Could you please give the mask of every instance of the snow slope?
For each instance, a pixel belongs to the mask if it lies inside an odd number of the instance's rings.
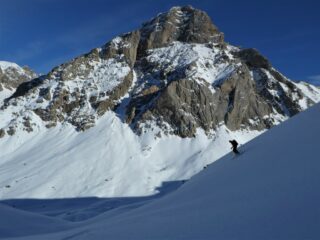
[[[199,95],[198,101],[176,101],[174,109],[185,113],[179,117],[188,120],[191,125],[200,117],[201,122],[213,128],[208,130],[209,138],[199,127],[196,137],[191,139],[182,139],[174,135],[165,135],[182,126],[178,120],[170,125],[165,118],[161,124],[156,123],[164,116],[156,115],[140,124],[141,132],[147,131],[141,137],[136,135],[137,131],[133,132],[135,121],[139,121],[139,114],[148,113],[157,97],[149,98],[151,94],[142,97],[144,91],[157,87],[161,90],[161,85],[179,78],[179,74],[183,74],[185,78],[208,87],[211,92],[222,92],[213,86],[224,81],[246,65],[233,56],[232,52],[241,50],[226,44],[226,49],[221,49],[212,45],[204,44],[173,42],[167,46],[148,50],[147,61],[148,70],[141,68],[130,69],[127,63],[116,58],[102,59],[98,56],[102,49],[96,49],[88,55],[83,55],[53,69],[47,76],[33,81],[35,87],[24,95],[10,99],[0,111],[0,130],[4,136],[0,139],[0,199],[15,198],[56,198],[96,196],[101,197],[138,196],[154,194],[162,182],[187,179],[200,171],[203,167],[221,157],[230,150],[228,140],[235,138],[242,144],[263,132],[245,129],[265,129],[265,125],[258,127],[260,123],[277,124],[287,119],[290,115],[289,110],[280,98],[287,96],[286,101],[291,98],[298,103],[296,111],[303,110],[315,102],[320,101],[320,91],[311,85],[297,83],[294,92],[285,84],[277,81],[267,69],[262,70],[269,77],[266,82],[262,77],[247,76],[254,84],[262,81],[261,90],[269,84],[280,87],[267,89],[273,104],[271,112],[258,113],[252,110],[247,119],[241,127],[242,131],[230,132],[223,123],[229,103],[224,102],[226,110],[208,106],[220,105],[220,99],[229,99],[229,94],[205,101],[199,100],[211,94]],[[110,98],[106,92],[112,91],[119,86],[132,69],[133,79],[126,94],[117,100],[120,107],[114,112],[110,110],[100,116],[97,111],[97,104]],[[135,114],[136,118],[129,127],[126,123],[130,112]],[[124,39],[118,37],[111,42],[117,46],[125,43]],[[0,102],[13,93],[4,89]],[[276,109],[278,103],[273,99],[280,99],[278,108],[284,110],[281,115]],[[197,113],[193,106],[199,106],[205,110]],[[92,128],[83,132],[75,132],[75,127],[81,129]],[[164,79],[157,77],[165,68]],[[239,110],[232,118],[242,117]],[[247,111],[248,104],[243,104],[243,112]],[[242,89],[240,95],[245,95],[246,89]],[[210,112],[219,114],[214,117]],[[159,130],[159,125],[166,126]],[[6,68],[11,68],[9,62]],[[165,104],[164,108],[171,108]]]
[[[143,205],[132,207],[128,205],[120,210],[114,209],[105,212],[98,216],[82,222],[73,224],[70,230],[44,235],[24,237],[23,239],[166,239],[320,239],[320,210],[319,206],[320,196],[319,186],[320,174],[320,163],[316,155],[317,137],[320,133],[320,105],[318,104],[256,138],[241,148],[244,153],[236,158],[229,154],[212,164],[172,193]],[[6,226],[5,232],[15,231],[15,226]],[[11,218],[15,217],[16,213],[12,212]],[[39,221],[36,216],[34,225]]]
[[[29,133],[22,131],[17,135],[3,138],[0,142],[0,199],[17,198],[56,198],[96,196],[100,197],[143,196],[153,194],[157,192],[156,188],[160,186],[162,182],[187,179],[200,171],[203,167],[224,155],[229,149],[228,139],[237,138],[241,144],[262,133],[257,131],[230,132],[225,126],[221,126],[210,139],[200,130],[196,138],[183,139],[177,136],[164,136],[160,138],[155,137],[154,132],[150,132],[141,136],[136,135],[128,125],[123,123],[113,112],[109,112],[97,122],[97,126],[84,132],[77,132],[71,125],[67,124],[50,129],[45,128],[40,119],[38,120],[39,128],[35,128],[33,132]],[[31,116],[35,119],[36,115]]]
[[[18,210],[3,204],[0,204],[0,211],[1,215],[0,220],[0,238],[4,236],[9,237],[15,237],[19,236],[24,237],[27,235],[31,235],[35,233],[39,234],[43,233],[54,232],[65,230],[71,227],[71,224],[65,221],[58,219],[56,219],[29,212],[23,211]]]

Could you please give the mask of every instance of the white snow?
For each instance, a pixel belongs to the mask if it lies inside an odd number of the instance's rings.
[[[177,42],[173,42],[170,46],[151,50],[148,51],[149,54],[147,58],[149,62],[157,65],[161,69],[165,69],[168,73],[171,70],[183,69],[187,67],[191,64],[193,64],[191,68],[189,67],[186,73],[187,74],[186,78],[196,80],[202,84],[205,82],[211,85],[216,81],[221,79],[225,77],[229,74],[238,66],[236,63],[232,64],[229,62],[224,62],[219,60],[223,55],[232,50],[232,49],[227,48],[226,52],[218,50],[214,48],[210,48],[203,44],[193,44]]]
[[[131,46],[132,45],[128,42],[125,42],[122,37],[118,37],[120,36],[116,37],[113,39],[112,39],[111,43],[115,49],[119,49],[120,47],[125,48],[130,48]]]
[[[316,155],[317,137],[320,133],[320,104],[290,119],[284,123],[272,129],[240,148],[242,154],[235,158],[229,154],[212,164],[188,181],[175,191],[162,197],[149,198],[84,199],[79,198],[60,200],[21,200],[2,202],[8,206],[0,205],[1,237],[5,238],[22,236],[26,240],[89,239],[93,240],[108,239],[264,239],[310,239],[315,240],[320,238],[320,217],[319,207],[320,195],[318,184],[320,180],[320,163]],[[88,219],[76,223],[64,223],[59,214],[59,210],[69,209],[69,214]],[[210,155],[211,148],[204,148],[197,158],[204,158],[204,154]],[[20,222],[22,225],[7,224],[7,218],[12,222]],[[28,209],[32,214],[19,210],[19,208]],[[10,208],[11,204],[17,204],[16,209]],[[43,213],[51,216],[43,219]],[[23,219],[26,215],[25,226]],[[57,230],[52,233],[53,227]]]
[[[23,98],[13,99],[16,104],[10,104],[4,111],[0,111],[0,127],[8,133],[9,127],[15,127],[16,132],[13,136],[5,135],[0,141],[0,198],[56,198],[100,196],[98,197],[146,196],[156,193],[159,186],[164,182],[188,179],[200,171],[203,167],[219,158],[229,151],[229,145],[228,140],[234,138],[243,144],[261,133],[257,131],[244,131],[232,132],[222,125],[208,136],[199,129],[195,138],[189,139],[182,139],[176,136],[167,136],[154,125],[141,136],[137,136],[128,125],[123,123],[125,107],[134,93],[146,83],[152,83],[134,71],[134,80],[128,94],[120,99],[121,103],[116,113],[108,112],[99,118],[89,103],[90,96],[98,96],[101,101],[108,96],[99,97],[101,93],[112,91],[130,71],[130,67],[124,62],[113,59],[106,60],[92,58],[86,66],[80,61],[74,66],[81,70],[77,76],[72,76],[78,71],[69,71],[71,77],[59,82],[59,74],[66,68],[70,68],[70,64],[61,65],[57,70],[36,89]],[[235,61],[220,61],[220,57],[230,53],[239,49],[231,46],[223,50],[202,44],[192,44],[175,42],[167,47],[150,50],[147,57],[150,62],[157,65],[161,69],[174,70],[185,68],[194,63],[193,68],[188,68],[187,77],[198,81],[212,84],[225,78],[241,65]],[[51,96],[63,90],[73,93],[85,92],[83,96],[87,99],[81,108],[74,111],[74,119],[79,120],[84,116],[96,120],[95,127],[80,133],[75,131],[74,127],[65,122],[51,129],[47,129],[44,122],[32,110],[38,108],[45,108],[51,103],[43,98],[39,101],[39,89],[49,89]],[[306,96],[312,95],[315,100],[319,101],[319,90],[301,84],[300,88],[304,90]],[[270,117],[279,123],[287,118],[274,111]],[[31,133],[25,132],[24,119],[29,119],[33,129]],[[112,41],[117,44],[122,42],[122,38],[116,38]],[[250,119],[251,124],[255,126],[257,119]],[[270,81],[276,81],[267,70]],[[302,108],[308,103],[301,103]],[[161,138],[156,136],[161,133]],[[287,87],[283,86],[285,92]]]
[[[304,156],[313,156],[306,152],[312,145],[318,129],[311,117],[319,118],[315,110],[309,111],[258,139],[244,146],[245,153],[232,162],[230,153],[188,182],[177,191],[158,200],[166,192],[175,188],[230,151],[229,139],[236,139],[242,145],[263,132],[245,130],[233,132],[228,130],[223,124],[208,136],[199,128],[195,138],[182,138],[172,135],[167,135],[151,122],[151,128],[140,136],[136,135],[128,125],[123,122],[125,108],[133,94],[141,92],[143,87],[161,83],[150,76],[139,75],[139,69],[135,69],[133,83],[127,94],[118,101],[122,103],[115,113],[110,111],[99,118],[88,101],[92,95],[102,100],[108,98],[103,93],[112,91],[131,70],[127,64],[117,59],[91,59],[87,66],[82,63],[61,65],[40,87],[22,98],[13,99],[11,104],[4,111],[0,111],[0,128],[7,130],[14,125],[17,133],[12,136],[5,135],[0,141],[0,231],[0,237],[16,237],[30,235],[30,239],[133,239],[217,239],[252,238],[246,233],[252,233],[253,239],[283,238],[285,231],[275,227],[286,221],[298,231],[297,225],[303,226],[311,221],[292,223],[291,212],[282,212],[286,218],[274,219],[272,213],[284,211],[280,208],[284,201],[299,200],[298,190],[305,192],[301,188],[294,189],[288,180],[293,179],[294,185],[299,187],[308,183],[309,176],[303,175],[300,183],[296,180],[304,166],[299,160]],[[171,70],[186,72],[186,79],[194,79],[201,84],[209,84],[214,93],[214,83],[225,79],[240,66],[231,53],[240,49],[228,45],[224,50],[205,45],[174,42],[169,46],[148,51],[147,60],[156,66],[155,71],[164,70],[169,76]],[[46,108],[50,102],[43,98],[39,99],[39,90],[49,89],[51,96],[63,90],[73,93],[82,93],[86,100],[83,106],[75,111],[76,117],[89,116],[97,120],[95,126],[84,132],[78,132],[68,123],[59,123],[55,128],[47,129],[44,122],[32,110],[38,108]],[[320,102],[320,92],[318,88],[301,83],[295,84],[306,97],[315,102]],[[270,117],[278,124],[288,118],[274,111]],[[24,119],[30,119],[33,130],[30,134],[24,130]],[[76,71],[64,71],[69,73],[62,82],[59,78],[65,68],[76,67]],[[4,88],[0,96],[0,105],[12,92]],[[18,202],[4,199],[22,199],[16,210],[5,204]],[[26,225],[16,228],[8,223],[15,221],[23,225],[24,218],[28,221]],[[126,43],[119,36],[111,42],[116,46]],[[307,99],[303,98],[299,103],[302,109],[309,107]],[[277,82],[269,71],[265,70],[271,84]],[[0,62],[1,69],[9,69],[12,63]],[[280,91],[269,90],[272,95],[281,98]],[[314,169],[307,169],[312,176],[317,169],[315,164]],[[267,197],[263,199],[261,190],[267,190]],[[58,233],[45,236],[34,236],[51,232]],[[286,85],[280,83],[283,91],[288,92]],[[259,80],[259,76],[252,71],[252,77]],[[298,166],[291,169],[290,160]],[[249,119],[253,126],[258,119]],[[70,224],[67,220],[80,222]],[[315,131],[311,137],[311,126]],[[69,101],[74,100],[71,93]],[[20,211],[19,208],[30,212]]]
[[[5,79],[9,79],[9,83],[2,82],[2,84],[0,81],[0,88],[2,88],[2,90],[0,90],[0,107],[2,106],[4,99],[8,98],[9,97],[14,93],[15,89],[11,83],[16,83],[17,81],[21,81],[21,79],[25,79],[25,81],[30,80],[36,77],[36,74],[32,73],[31,74],[27,72],[21,67],[15,63],[4,61],[0,61],[0,73],[5,75],[6,77]]]
[[[0,61],[0,69],[3,71],[5,71],[10,68],[13,68],[22,73],[25,71],[20,67],[20,66],[15,63],[4,61]]]
[[[22,98],[12,99],[16,104],[11,104],[4,111],[0,111],[0,128],[8,129],[11,126],[16,126],[21,129],[23,129],[23,119],[31,110],[39,108],[45,109],[51,102],[39,96],[40,89],[49,89],[50,95],[54,97],[57,92],[66,91],[70,92],[69,103],[75,100],[75,97],[72,97],[72,93],[79,94],[85,91],[85,98],[87,99],[81,109],[77,109],[76,113],[79,119],[84,116],[94,118],[96,117],[95,113],[89,101],[90,97],[97,97],[101,102],[109,97],[105,93],[111,91],[120,84],[130,71],[130,67],[125,63],[120,62],[112,58],[105,60],[102,59],[90,61],[87,66],[83,64],[77,66],[80,72],[78,76],[74,76],[72,70],[68,76],[68,80],[61,82],[58,77],[64,69],[61,66],[53,73],[51,78],[44,81],[39,88]],[[33,114],[30,120],[34,128],[40,128],[45,124],[37,119],[39,117]],[[0,104],[2,104],[4,99],[14,92],[2,91],[0,94]],[[70,68],[70,66],[66,65],[66,69]],[[86,74],[89,67],[90,71]]]
[[[3,88],[2,92],[1,90],[0,93],[0,105],[1,107],[5,99],[11,96],[14,92],[13,90],[10,90],[6,88]]]
[[[66,88],[72,92],[75,91],[75,88],[84,89],[89,92],[90,95],[97,95],[101,92],[105,92],[113,90],[117,86],[122,82],[124,77],[130,72],[130,68],[128,65],[119,62],[112,58],[105,60],[93,61],[89,64],[93,66],[93,70],[83,79],[79,78],[71,79],[65,83]]]
[[[320,89],[315,86],[308,84],[304,82],[295,83],[295,85],[302,91],[304,95],[311,99],[313,101],[317,103],[318,102],[320,102]]]
[[[138,137],[128,125],[124,124],[113,112],[109,112],[97,121],[97,126],[81,133],[75,131],[73,127],[67,124],[51,129],[46,129],[34,113],[28,116],[38,123],[39,128],[30,133],[22,131],[12,136],[5,136],[0,142],[0,198],[58,198],[95,196],[104,197],[127,196],[143,196],[157,193],[156,188],[166,181],[171,181],[187,179],[197,173],[206,165],[219,158],[227,152],[229,148],[228,140],[235,137],[241,144],[260,134],[262,132],[247,131],[231,132],[223,125],[209,138],[203,132],[199,130],[196,138],[188,139],[182,139],[176,136],[163,136],[159,138],[155,137],[156,129]],[[7,184],[11,188],[6,188]]]

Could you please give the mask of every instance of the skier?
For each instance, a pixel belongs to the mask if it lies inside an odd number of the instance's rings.
[[[237,151],[238,142],[235,140],[231,140],[229,141],[232,145],[231,149],[232,149],[235,155],[240,154],[238,150]]]

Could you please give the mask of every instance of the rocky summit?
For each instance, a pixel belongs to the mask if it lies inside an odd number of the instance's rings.
[[[189,6],[175,7],[142,24],[141,28],[117,37],[104,45],[61,65],[54,68],[46,75],[36,78],[33,73],[25,69],[22,75],[12,67],[7,70],[0,69],[0,91],[4,88],[15,89],[15,92],[6,97],[1,107],[0,115],[2,136],[15,134],[18,130],[30,132],[43,123],[48,129],[60,124],[72,124],[79,132],[95,126],[97,120],[108,111],[113,111],[139,135],[157,127],[159,134],[173,134],[183,137],[194,137],[198,128],[202,129],[208,134],[223,124],[232,131],[244,129],[253,130],[265,130],[307,108],[320,100],[320,92],[318,88],[306,83],[298,83],[291,81],[274,68],[270,62],[255,49],[244,49],[233,46],[224,41],[224,34],[213,24],[207,13]]]
[[[26,65],[25,67],[21,67],[17,64],[5,61],[0,61],[0,104],[2,104],[4,99],[11,95],[21,83],[28,81],[29,81],[34,78],[38,75],[30,69]]]

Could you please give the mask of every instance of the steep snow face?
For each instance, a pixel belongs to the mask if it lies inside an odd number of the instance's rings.
[[[209,139],[200,129],[195,139],[182,139],[177,136],[164,136],[160,138],[155,138],[156,126],[154,132],[137,136],[128,125],[123,124],[114,113],[110,112],[98,120],[97,126],[84,132],[76,132],[73,127],[67,124],[50,129],[46,129],[43,125],[30,133],[22,131],[10,137],[6,137],[0,141],[0,180],[2,184],[0,194],[0,198],[58,198],[91,196],[108,197],[131,196],[143,196],[157,193],[156,189],[165,181],[172,181],[188,179],[208,164],[219,158],[229,151],[228,139],[235,138],[242,144],[256,136],[261,132],[243,131],[231,132],[222,125]]]
[[[242,147],[244,153],[238,157],[234,158],[229,154],[222,158],[194,177],[175,192],[151,203],[131,211],[111,217],[108,212],[92,221],[91,229],[81,236],[81,230],[76,231],[80,234],[77,239],[84,239],[89,236],[93,239],[105,238],[130,239],[265,239],[316,239],[320,238],[319,221],[320,212],[317,206],[320,199],[320,193],[317,189],[320,178],[320,163],[316,155],[315,148],[320,130],[319,122],[320,114],[319,104],[272,129]],[[68,236],[67,232],[62,236]]]
[[[35,213],[31,214],[4,206],[0,206],[0,212],[10,219],[21,222],[24,214],[30,219],[26,228],[5,224],[3,228],[3,236],[22,237],[27,240],[47,239],[54,240],[71,238],[96,240],[105,238],[116,239],[264,239],[319,239],[320,235],[319,224],[320,213],[317,207],[320,200],[318,185],[320,178],[320,163],[316,155],[315,148],[320,130],[318,121],[320,117],[320,104],[311,108],[263,134],[240,148],[244,152],[235,158],[230,153],[209,166],[184,184],[174,192],[154,200],[137,203],[135,198],[126,202],[122,199],[113,199],[118,202],[126,204],[119,207],[110,199],[101,200],[100,204],[85,205],[82,210],[78,209],[78,216],[84,217],[94,211],[101,211],[99,216],[71,225],[62,222],[59,217],[42,219],[41,212],[43,208],[48,207],[53,212],[70,207],[48,202],[48,206],[34,209]],[[198,158],[203,158],[203,154],[210,154],[210,148],[206,148]],[[43,220],[50,225],[36,228]],[[80,199],[72,199],[71,205],[79,204]],[[26,201],[22,199],[21,206]],[[57,231],[52,233],[55,226]],[[64,227],[69,229],[64,231]]]
[[[11,96],[14,92],[13,90],[10,90],[6,88],[3,88],[1,92],[0,90],[0,106],[2,105],[5,99]]]
[[[90,232],[95,234],[91,237],[111,237],[138,239],[146,237],[176,239],[177,237],[185,239],[210,239],[214,238],[221,239],[271,239],[302,239],[306,238],[315,239],[320,238],[319,223],[319,211],[315,210],[320,198],[320,193],[316,190],[320,174],[319,162],[314,149],[316,142],[316,138],[320,133],[318,121],[320,117],[320,104],[260,136],[243,147],[244,154],[234,159],[229,155],[221,159],[193,178],[174,193],[134,211],[115,218],[96,227]],[[102,216],[97,222],[103,219]]]

